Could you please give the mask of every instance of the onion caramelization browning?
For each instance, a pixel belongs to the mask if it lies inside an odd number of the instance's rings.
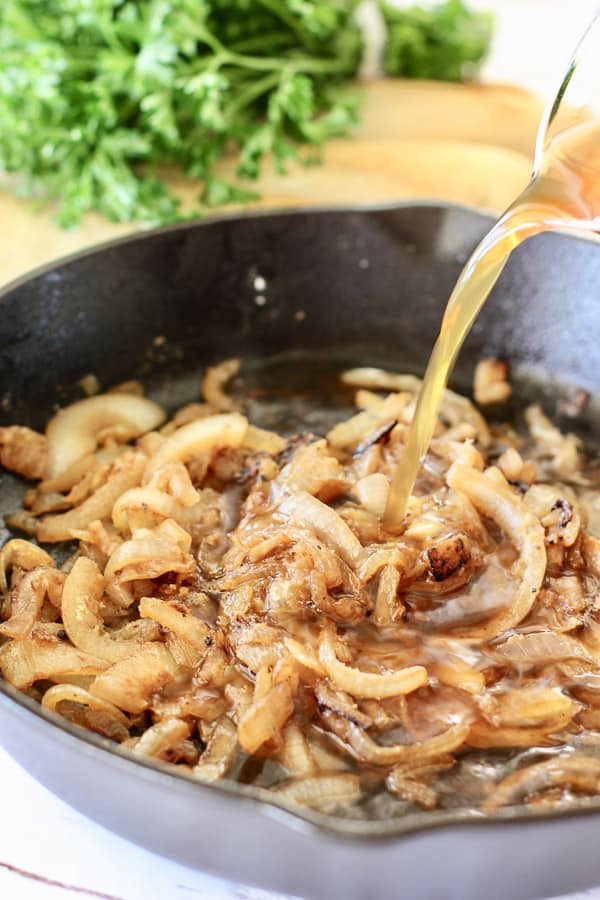
[[[42,435],[20,425],[0,429],[0,461],[4,467],[37,482],[8,524],[35,539],[11,538],[0,551],[0,669],[4,679],[55,713],[140,755],[162,761],[200,782],[229,778],[271,789],[282,799],[320,811],[365,816],[397,815],[412,809],[471,805],[489,813],[511,804],[567,805],[600,792],[600,542],[588,521],[589,502],[597,495],[577,439],[560,433],[537,406],[526,411],[529,434],[489,424],[469,400],[447,390],[432,444],[410,501],[401,533],[387,533],[382,522],[393,473],[400,462],[420,380],[374,369],[354,369],[341,375],[346,388],[356,388],[357,413],[323,435],[283,436],[251,424],[225,389],[240,362],[231,359],[207,371],[202,398],[171,417],[141,394],[138,382],[79,401],[56,414]],[[476,394],[484,404],[509,396],[505,368],[496,360],[478,368]],[[64,541],[76,542],[76,551],[58,568],[50,551]]]

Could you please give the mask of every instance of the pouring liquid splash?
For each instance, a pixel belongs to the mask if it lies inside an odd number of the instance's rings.
[[[578,231],[600,232],[600,122],[590,120],[569,127],[541,151],[539,145],[536,155],[539,160],[530,183],[480,243],[466,264],[450,297],[442,322],[440,332],[429,360],[402,458],[397,466],[384,517],[384,525],[391,531],[401,530],[407,504],[421,464],[433,436],[443,392],[460,349],[476,317],[499,277],[512,251],[529,237],[542,232],[568,228]],[[551,122],[557,107],[556,103],[548,115]],[[563,97],[559,91],[558,104]]]

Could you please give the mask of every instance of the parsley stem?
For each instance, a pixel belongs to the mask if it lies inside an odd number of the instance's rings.
[[[241,92],[230,106],[228,112],[230,118],[238,114],[239,112],[272,88],[276,86],[281,77],[279,72],[270,72],[262,78],[252,82],[247,89]]]
[[[319,59],[299,56],[295,57],[291,55],[284,57],[262,57],[233,53],[229,51],[225,51],[228,63],[255,71],[268,71],[284,69],[291,65],[295,71],[313,74],[340,74],[346,72],[348,67],[348,60],[341,56],[338,60]]]

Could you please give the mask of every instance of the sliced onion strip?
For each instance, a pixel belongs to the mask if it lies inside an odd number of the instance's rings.
[[[513,493],[504,479],[493,479],[474,469],[456,463],[449,471],[447,478],[450,487],[466,495],[478,510],[496,522],[518,550],[520,556],[512,568],[512,574],[515,580],[514,598],[510,606],[482,625],[477,625],[457,631],[456,636],[488,640],[519,624],[531,610],[544,579],[547,562],[543,529],[537,518],[528,511],[520,497]]]
[[[379,674],[365,672],[341,662],[336,656],[334,636],[330,629],[325,629],[322,633],[319,650],[319,659],[328,676],[339,689],[355,697],[380,699],[407,694],[427,684],[428,680],[427,671],[423,666],[411,666],[396,671]]]
[[[357,802],[361,799],[362,793],[358,776],[351,774],[342,773],[322,775],[300,779],[284,783],[273,790],[276,794],[291,803],[309,807],[322,812],[330,812],[340,807],[344,807]]]
[[[329,545],[333,546],[347,564],[357,569],[366,559],[366,552],[358,539],[346,523],[331,507],[304,491],[299,491],[283,499],[279,510],[289,518],[300,524],[306,525],[312,529],[319,538]]]
[[[107,429],[117,429],[116,434],[123,443],[158,427],[165,418],[165,413],[158,405],[145,398],[127,394],[104,394],[85,399],[71,405],[60,411],[48,424],[46,431],[48,443],[48,478],[55,478],[65,472],[75,463],[87,454],[95,450],[99,434]]]
[[[9,619],[0,625],[0,635],[15,639],[22,639],[29,636],[39,615],[46,597],[59,609],[65,578],[63,573],[47,566],[39,566],[24,574],[15,585],[11,593],[11,615]]]
[[[195,420],[183,426],[167,437],[149,462],[148,472],[151,473],[167,463],[177,461],[185,462],[197,456],[226,448],[238,448],[242,446],[246,435],[248,423],[245,417],[237,413],[227,413]]]
[[[482,805],[482,811],[490,813],[503,807],[513,805],[529,795],[555,787],[566,787],[583,793],[596,794],[600,792],[600,760],[593,757],[559,755],[510,774],[497,785],[488,796]]]
[[[80,557],[75,563],[64,584],[61,607],[63,624],[70,639],[77,648],[107,662],[114,662],[131,654],[140,645],[132,640],[118,640],[108,634],[97,611],[104,592],[104,579],[96,563],[85,557]]]
[[[421,763],[440,756],[454,752],[462,747],[469,735],[470,727],[468,723],[462,722],[451,726],[444,732],[431,738],[411,744],[402,745],[384,746],[377,744],[364,730],[354,723],[348,722],[347,740],[356,757],[365,762],[380,766],[388,766],[403,763],[417,762]]]
[[[158,722],[146,730],[137,741],[132,750],[134,754],[160,759],[184,740],[189,737],[191,729],[189,724],[181,719],[173,718],[167,718]]]

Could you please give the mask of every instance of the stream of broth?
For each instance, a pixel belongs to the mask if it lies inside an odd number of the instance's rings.
[[[432,438],[443,393],[459,351],[476,317],[499,277],[512,251],[529,237],[542,232],[568,228],[577,230],[600,231],[600,123],[587,122],[570,128],[550,145],[540,169],[526,188],[480,243],[464,267],[447,305],[438,337],[429,360],[403,456],[397,468],[385,515],[385,524],[391,531],[401,527],[407,504],[421,464]]]

